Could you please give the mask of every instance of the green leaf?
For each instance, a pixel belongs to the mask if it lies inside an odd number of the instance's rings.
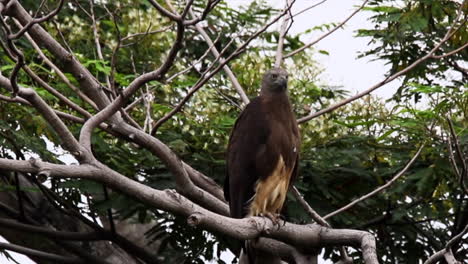
[[[328,54],[330,53],[325,50],[319,50],[318,52],[325,55],[330,55]]]

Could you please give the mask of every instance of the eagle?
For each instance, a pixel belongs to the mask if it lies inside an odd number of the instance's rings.
[[[227,172],[224,187],[225,198],[229,203],[231,218],[242,218],[252,216],[264,216],[270,218],[274,223],[279,225],[279,218],[291,182],[296,176],[299,159],[300,135],[296,119],[294,115],[287,91],[288,74],[283,68],[273,68],[265,73],[262,81],[260,95],[252,100],[245,108],[236,121],[229,140],[226,157],[227,161]]]

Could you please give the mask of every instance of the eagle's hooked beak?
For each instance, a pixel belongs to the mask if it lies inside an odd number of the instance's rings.
[[[287,85],[287,81],[288,81],[287,77],[280,77],[277,79],[277,83],[281,86],[285,86]]]

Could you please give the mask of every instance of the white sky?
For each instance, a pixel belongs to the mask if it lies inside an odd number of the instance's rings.
[[[319,62],[325,70],[322,76],[322,80],[327,84],[332,85],[338,85],[342,86],[353,94],[366,89],[383,79],[387,68],[381,61],[375,61],[371,62],[369,58],[357,59],[357,52],[366,50],[369,40],[364,38],[354,38],[355,31],[360,28],[370,28],[371,24],[366,20],[370,16],[370,12],[359,12],[345,25],[344,29],[340,29],[318,43],[313,47],[317,50],[326,50],[330,55],[317,54],[314,59]],[[362,3],[362,0],[327,0],[326,2],[318,6],[295,18],[295,22],[289,33],[293,34],[305,31],[307,29],[319,25],[332,22],[339,23],[352,13],[354,9]],[[381,97],[388,98],[395,92],[399,84],[397,80],[379,89],[373,93]],[[319,2],[321,0],[297,0],[293,8],[293,14],[307,7]],[[303,41],[307,42],[311,41],[324,34],[324,32],[314,31],[309,35],[304,37]],[[234,6],[240,6],[249,4],[252,0],[228,0],[228,2]],[[22,264],[34,263],[27,258],[20,255],[16,254],[18,262]],[[272,0],[271,2],[275,7],[280,8],[284,6],[284,0]],[[0,263],[13,263],[6,260],[0,254]],[[331,263],[331,262],[320,259],[319,264]]]
[[[384,79],[384,75],[389,68],[380,61],[372,61],[368,58],[357,59],[358,51],[366,51],[370,38],[353,38],[356,34],[357,29],[364,28],[372,28],[371,24],[367,19],[371,16],[370,12],[363,11],[358,13],[345,24],[344,29],[339,29],[326,38],[315,44],[313,48],[317,50],[325,50],[330,53],[328,56],[323,54],[317,53],[314,59],[319,62],[325,70],[321,78],[327,85],[339,85],[353,94],[368,88]],[[302,32],[310,28],[327,23],[340,23],[352,13],[356,8],[362,4],[362,0],[327,0],[326,2],[296,17],[294,24],[290,29],[290,33],[294,34]],[[372,93],[384,98],[389,98],[395,93],[399,83],[397,80],[380,88]],[[321,2],[321,0],[296,0],[293,7],[293,14],[317,3]],[[314,31],[301,39],[306,43],[311,42],[326,32]],[[227,2],[237,5],[246,5],[253,1],[249,0],[230,0]],[[284,7],[284,0],[272,0],[268,1],[278,8]]]

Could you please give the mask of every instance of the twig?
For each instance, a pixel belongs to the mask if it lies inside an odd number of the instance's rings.
[[[365,200],[386,189],[387,188],[394,182],[403,175],[404,175],[417,158],[421,152],[424,146],[424,144],[422,144],[416,153],[401,171],[398,173],[390,180],[385,184],[376,189],[369,193],[355,200],[348,204],[333,212],[327,215],[322,219],[327,219],[332,217],[349,209],[358,203]]]
[[[319,224],[325,227],[331,228],[331,225],[316,212],[307,202],[302,196],[298,189],[294,186],[293,185],[292,190],[293,194],[295,197],[299,202],[304,209],[305,209],[309,216]],[[346,264],[352,263],[352,260],[348,255],[347,251],[345,247],[340,247],[340,253],[341,263]]]
[[[217,42],[221,35],[218,35],[216,39],[214,40],[213,45],[208,47],[208,48],[201,57],[194,62],[188,67],[181,71],[174,74],[166,79],[166,83],[170,83],[172,80],[181,75],[186,73],[196,66],[199,63],[208,56],[211,50],[211,46],[212,48]]]
[[[453,154],[454,152],[452,146],[451,135],[447,135],[447,148],[449,156],[449,160],[456,175],[459,181],[462,182],[463,180],[461,177],[461,175],[456,162],[455,158]]]
[[[91,16],[93,33],[96,50],[97,55],[99,60],[104,61],[104,59],[100,43],[100,39],[98,29],[97,22],[95,17],[94,8],[94,0],[89,0],[90,8],[90,12]],[[105,80],[108,88],[111,89],[111,85],[109,77],[109,75],[105,74]]]
[[[287,54],[285,57],[286,58],[293,56],[298,53],[314,45],[340,28],[346,23],[356,14],[366,5],[369,0],[365,0],[361,6],[357,9],[349,16],[343,21],[331,30],[323,35],[317,39]]]
[[[46,236],[46,237],[64,240],[70,240],[91,241],[95,241],[105,239],[109,234],[98,232],[88,232],[84,233],[63,231],[59,231],[33,225],[21,223],[10,219],[0,218],[0,224],[5,227],[25,232],[29,232]]]
[[[194,86],[191,87],[184,98],[168,113],[157,121],[153,127],[151,131],[151,135],[155,135],[156,132],[159,127],[175,114],[180,111],[185,104],[191,97],[196,92],[213,76],[222,69],[223,64],[221,63],[215,70],[210,72],[215,66],[217,62],[221,59],[221,57],[233,41],[232,39],[225,48],[221,51],[220,56],[216,57],[208,69],[203,72],[200,77],[197,81]]]
[[[168,26],[162,28],[162,29],[150,31],[151,27],[151,25],[150,25],[145,32],[141,32],[128,35],[122,38],[121,41],[124,41],[129,39],[132,38],[140,36],[146,37],[146,36],[158,33],[161,33],[166,31],[169,29],[173,28],[172,24],[171,26]]]
[[[20,69],[24,66],[25,62],[24,61],[25,59],[23,54],[16,46],[13,41],[10,37],[6,37],[7,46],[6,48],[3,44],[2,46],[5,50],[6,51],[12,54],[13,54],[13,59],[16,62],[14,67],[10,75],[9,80],[10,78],[12,97],[16,96],[19,90],[18,84],[17,83],[17,79]],[[11,31],[4,18],[0,12],[0,21],[4,31],[6,35],[10,35]]]
[[[298,12],[292,15],[292,18],[294,18],[299,15],[305,12],[322,4],[328,0],[323,0],[321,1]]]
[[[298,189],[294,186],[293,185],[292,190],[293,194],[298,201],[312,219],[319,224],[326,227],[331,227],[329,223],[318,214],[307,202],[302,196]]]
[[[468,42],[466,43],[462,46],[458,48],[444,54],[440,55],[432,55],[431,57],[435,59],[438,59],[447,57],[457,53],[461,51],[462,50],[463,50],[468,47]]]

